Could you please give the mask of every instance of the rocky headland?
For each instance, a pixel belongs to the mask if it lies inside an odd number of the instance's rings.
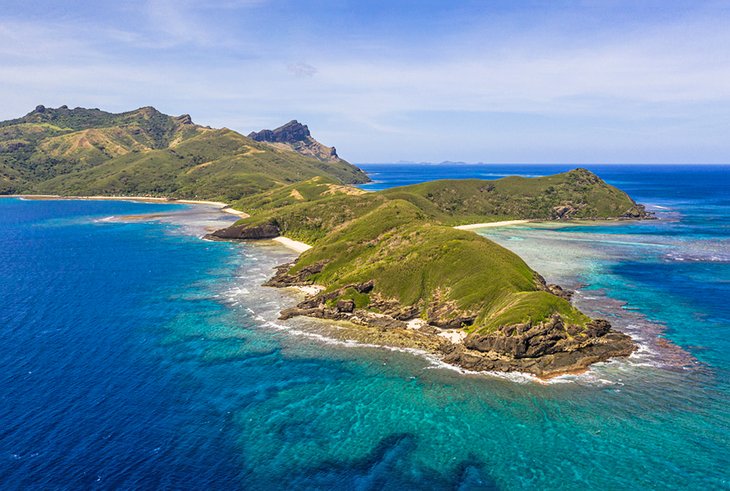
[[[564,374],[583,372],[592,364],[632,354],[637,348],[630,336],[612,329],[610,323],[601,319],[590,320],[584,327],[568,323],[557,313],[538,323],[527,322],[505,325],[487,334],[468,330],[475,320],[473,316],[450,316],[448,303],[435,302],[426,309],[426,316],[420,315],[420,306],[404,306],[393,300],[374,294],[367,309],[358,307],[353,299],[342,299],[343,293],[350,289],[362,294],[372,294],[376,284],[371,280],[363,283],[347,285],[335,291],[323,291],[309,296],[297,305],[283,310],[280,318],[284,320],[298,316],[349,322],[366,329],[354,335],[361,341],[419,349],[437,355],[445,362],[469,371],[486,372],[490,371],[527,373],[545,379]],[[278,288],[313,286],[312,277],[323,270],[324,264],[318,264],[305,268],[295,274],[289,273],[294,263],[278,266],[276,273],[265,285]],[[537,281],[542,283],[547,292],[569,299],[572,293],[554,284],[548,285],[538,276]]]
[[[607,321],[586,316],[571,304],[571,292],[546,281],[517,255],[472,231],[465,223],[519,224],[529,220],[562,222],[571,221],[645,219],[653,217],[627,195],[584,168],[565,173],[537,178],[510,177],[497,180],[435,181],[373,193],[348,193],[321,181],[313,180],[285,187],[245,202],[254,211],[251,217],[212,234],[213,238],[225,240],[257,240],[285,236],[312,245],[294,263],[282,265],[266,285],[274,287],[296,287],[308,291],[306,299],[280,313],[283,319],[302,316],[345,322],[360,329],[347,329],[349,338],[392,346],[417,348],[438,355],[444,362],[472,371],[517,371],[546,378],[586,370],[591,364],[630,354],[636,349],[630,337],[611,328]]]

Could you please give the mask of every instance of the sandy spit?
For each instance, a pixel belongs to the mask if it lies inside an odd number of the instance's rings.
[[[463,230],[472,230],[484,228],[489,228],[507,226],[523,224],[531,222],[531,220],[508,220],[506,221],[490,222],[484,223],[470,224],[453,227],[456,229]]]
[[[213,206],[218,207],[220,211],[235,215],[244,218],[251,216],[244,212],[233,209],[227,204],[222,202],[199,200],[178,199],[163,197],[135,196],[72,196],[50,195],[5,195],[0,197],[13,198],[20,198],[32,200],[90,200],[135,201],[157,203],[166,203],[195,204]]]

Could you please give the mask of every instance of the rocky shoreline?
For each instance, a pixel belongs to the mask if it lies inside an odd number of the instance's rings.
[[[307,295],[297,306],[282,310],[280,319],[284,320],[299,316],[347,322],[360,328],[356,336],[358,341],[379,343],[395,347],[420,349],[436,355],[444,362],[469,371],[523,372],[546,379],[565,374],[584,372],[591,364],[631,355],[637,348],[630,336],[614,330],[606,320],[594,319],[584,328],[565,324],[559,315],[537,324],[528,323],[506,326],[488,334],[467,333],[462,327],[472,324],[475,319],[461,318],[444,323],[437,312],[429,312],[426,319],[418,318],[419,309],[413,306],[403,306],[375,295],[370,307],[377,309],[378,313],[357,307],[353,300],[339,300],[340,290]],[[309,277],[317,272],[318,264],[304,269],[293,275],[288,272],[294,263],[288,263],[278,267],[274,276],[263,285],[277,288],[314,286]],[[353,288],[360,293],[371,293],[375,285],[372,281],[344,287]],[[560,296],[569,297],[571,292],[556,285],[545,285],[545,290]],[[460,333],[456,340],[450,334]]]

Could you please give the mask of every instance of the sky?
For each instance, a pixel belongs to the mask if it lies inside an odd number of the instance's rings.
[[[149,0],[115,1],[0,0],[0,119],[16,118],[39,106],[95,107],[117,113],[148,105],[173,116],[188,112],[196,123],[244,132],[276,127],[294,118],[308,125],[315,139],[337,147],[339,155],[352,162],[443,161],[522,163],[730,163],[730,1],[553,0],[493,1],[424,0],[404,1]]]

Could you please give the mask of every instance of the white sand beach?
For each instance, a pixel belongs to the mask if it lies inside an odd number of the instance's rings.
[[[293,240],[282,236],[272,239],[272,240],[281,244],[288,248],[294,250],[295,252],[302,253],[312,248],[312,246],[302,242]]]
[[[453,227],[456,229],[463,230],[472,230],[484,228],[489,228],[507,226],[523,224],[531,222],[528,220],[508,220],[506,221],[490,222],[484,223],[470,224]]]

